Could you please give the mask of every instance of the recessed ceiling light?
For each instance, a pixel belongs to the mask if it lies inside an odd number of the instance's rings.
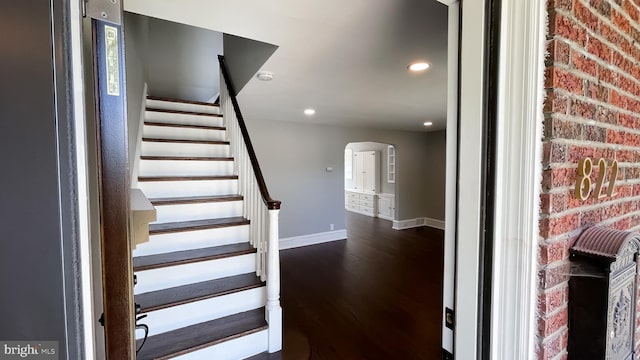
[[[304,110],[304,114],[309,116],[314,115],[316,111],[313,109],[309,108]]]
[[[427,121],[426,123],[425,121],[423,125],[426,126],[431,126],[434,124],[430,121]]]
[[[418,72],[427,70],[430,66],[431,65],[425,62],[416,62],[411,64],[408,67],[409,70],[414,72]]]

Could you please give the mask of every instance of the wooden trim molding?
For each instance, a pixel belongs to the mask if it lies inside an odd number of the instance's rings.
[[[133,272],[129,231],[129,218],[130,214],[129,195],[130,190],[127,141],[127,130],[123,63],[124,43],[122,27],[93,19],[93,38],[96,116],[98,124],[99,168],[99,185],[101,240],[103,284],[105,341],[105,350],[107,359],[135,359],[134,327],[135,321],[133,295]],[[111,55],[118,54],[120,69],[111,67],[111,71],[118,71],[118,85],[113,87],[118,88],[118,95],[108,95],[105,33],[106,26],[116,29],[117,51]]]
[[[326,232],[310,234],[305,235],[286,238],[281,238],[279,241],[279,249],[283,250],[306,246],[319,244],[329,242],[343,240],[347,240],[347,234],[346,229],[341,229],[343,230],[338,230]]]
[[[537,275],[536,271],[539,197],[541,178],[542,115],[546,17],[545,1],[539,0],[502,1],[501,50],[499,76],[502,80],[499,90],[499,130],[497,136],[497,165],[494,233],[495,237],[494,256],[494,272],[491,358],[502,359],[523,359],[534,358],[536,295]]]
[[[445,230],[445,221],[424,217],[420,217],[418,218],[402,220],[393,220],[392,228],[396,230],[400,230],[412,228],[425,226],[434,228],[442,230]]]

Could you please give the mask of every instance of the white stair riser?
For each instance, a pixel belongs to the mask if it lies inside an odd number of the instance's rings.
[[[224,141],[226,136],[225,131],[221,130],[205,129],[193,128],[171,127],[165,126],[145,125],[143,129],[144,137],[154,138],[171,139],[196,140],[215,141]]]
[[[223,342],[206,348],[173,358],[175,360],[202,360],[206,359],[225,360],[233,360],[244,359],[268,350],[268,329],[258,332]]]
[[[194,125],[217,126],[223,126],[223,117],[205,115],[183,114],[150,111],[146,110],[145,113],[145,120],[151,122],[157,122],[173,124]]]
[[[186,111],[203,113],[220,114],[220,108],[216,106],[209,106],[168,101],[146,99],[146,107],[149,108],[169,110],[182,111]]]
[[[140,176],[206,176],[229,175],[233,174],[233,161],[211,161],[189,160],[140,160],[139,171]]]
[[[184,304],[146,313],[148,315],[142,322],[149,326],[149,336],[151,336],[184,327],[259,308],[266,304],[266,287],[252,289],[199,301]],[[136,338],[140,338],[144,336],[144,332],[140,330],[136,332]]]
[[[186,181],[139,181],[138,186],[148,198],[178,197],[187,196],[227,195],[232,194],[238,194],[238,189],[237,180],[208,180]]]
[[[142,141],[141,151],[141,155],[146,156],[191,156],[196,157],[200,156],[217,157],[228,157],[230,154],[230,150],[229,145],[223,144],[180,143],[164,142]]]
[[[223,218],[241,216],[243,208],[243,200],[231,201],[204,203],[169,205],[155,205],[157,218],[157,223],[175,222],[184,221],[218,218]]]
[[[249,226],[246,225],[199,230],[153,235],[150,236],[150,241],[137,246],[133,253],[134,257],[158,254],[168,252],[188,250],[225,245],[245,242],[249,242]]]
[[[139,294],[162,289],[231,276],[253,272],[256,270],[256,255],[252,253],[250,254],[242,255],[219,259],[181,265],[171,266],[155,269],[134,272],[137,276],[137,284],[134,288],[135,294]]]

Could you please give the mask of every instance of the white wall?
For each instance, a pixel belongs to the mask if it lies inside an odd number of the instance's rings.
[[[398,193],[396,197],[397,218],[401,220],[422,217],[444,220],[444,193],[445,135],[444,131],[430,133],[397,131],[317,125],[278,121],[265,121],[253,119],[245,119],[270,192],[273,197],[283,202],[280,217],[280,237],[285,238],[329,231],[332,223],[336,230],[345,229],[344,188],[344,150],[347,143],[369,141],[393,144],[400,155],[398,162]],[[332,167],[334,172],[327,172],[326,167]]]

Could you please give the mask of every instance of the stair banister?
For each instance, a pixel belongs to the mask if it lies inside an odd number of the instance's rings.
[[[269,193],[252,144],[246,125],[236,98],[237,94],[230,77],[224,56],[218,55],[221,75],[220,105],[223,115],[236,166],[235,172],[239,177],[239,192],[245,198],[244,216],[250,220],[250,242],[256,248],[258,253],[256,271],[263,281],[266,281],[267,293],[266,317],[269,327],[269,352],[279,351],[282,347],[282,311],[279,298],[280,294],[279,239],[278,219],[281,202],[272,198]]]

